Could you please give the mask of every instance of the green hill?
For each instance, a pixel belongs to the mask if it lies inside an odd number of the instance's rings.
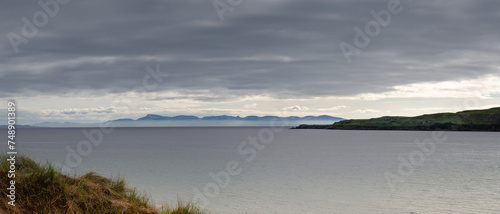
[[[335,123],[331,125],[301,125],[295,128],[298,129],[333,129],[356,130],[436,130],[459,131],[500,131],[500,107],[483,110],[471,110],[454,113],[446,113],[428,114],[415,117],[408,117],[388,116],[379,118],[346,120]]]

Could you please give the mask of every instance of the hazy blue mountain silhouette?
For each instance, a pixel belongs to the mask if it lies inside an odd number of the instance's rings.
[[[206,120],[223,121],[228,121],[226,120],[235,121],[269,121],[273,119],[286,119],[291,121],[304,120],[309,120],[313,121],[318,120],[322,120],[339,121],[345,119],[338,117],[334,117],[326,115],[314,116],[296,117],[298,116],[281,117],[275,116],[248,116],[244,117],[223,115],[217,116],[206,116],[201,118],[196,116],[188,115],[181,115],[170,117],[172,116],[165,116],[153,114],[147,114],[147,115],[136,120],[128,119],[129,118],[123,119],[112,120],[118,122],[122,122],[145,121],[161,121],[184,120],[188,120],[192,121],[201,120],[208,121]]]

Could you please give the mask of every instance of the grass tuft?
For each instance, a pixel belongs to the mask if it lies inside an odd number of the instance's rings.
[[[0,213],[72,213],[76,214],[87,213],[127,213],[156,214],[169,213],[176,214],[180,213],[185,214],[207,214],[191,204],[185,204],[180,201],[177,208],[163,207],[159,210],[153,206],[150,199],[144,194],[139,193],[136,189],[127,187],[126,183],[123,177],[119,177],[115,179],[111,179],[103,177],[94,172],[87,173],[79,177],[69,176],[64,174],[58,169],[49,164],[42,165],[29,158],[21,156],[17,156],[15,185],[16,195],[15,207],[7,204],[10,199],[6,197],[0,197]],[[8,156],[0,156],[0,194],[5,196],[9,194],[6,189],[9,188],[10,177],[8,178],[10,164],[7,160]]]
[[[208,214],[208,212],[203,210],[196,206],[191,203],[185,203],[179,200],[176,207],[172,207],[168,204],[163,205],[161,208],[160,213],[163,214]]]

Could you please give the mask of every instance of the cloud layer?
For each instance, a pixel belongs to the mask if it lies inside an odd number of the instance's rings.
[[[348,63],[338,45],[343,42],[354,45],[355,27],[363,29],[368,22],[375,20],[370,11],[386,10],[388,1],[345,1],[317,0],[313,1],[285,0],[268,1],[260,0],[245,1],[231,11],[224,14],[224,22],[220,21],[211,0],[169,1],[146,0],[74,1],[59,5],[57,14],[48,18],[47,22],[28,43],[17,45],[20,51],[16,54],[7,35],[11,32],[22,36],[23,16],[33,23],[33,16],[44,9],[36,2],[6,1],[1,8],[0,41],[0,97],[79,96],[101,96],[105,94],[124,94],[136,90],[148,73],[144,67],[160,64],[162,71],[171,74],[149,96],[154,100],[191,100],[205,102],[217,102],[261,96],[277,99],[296,99],[356,96],[362,94],[388,94],[397,92],[401,86],[413,86],[420,83],[430,84],[448,81],[458,81],[499,76],[500,50],[500,2],[483,0],[475,1],[457,0],[401,1],[402,12],[392,16],[389,25],[380,28],[380,33]],[[279,108],[292,107],[286,110],[305,110],[298,103]],[[246,109],[254,108],[258,103],[246,103]]]

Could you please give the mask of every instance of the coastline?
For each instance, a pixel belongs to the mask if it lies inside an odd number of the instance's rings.
[[[442,113],[430,114],[413,117],[409,117],[387,116],[378,118],[366,119],[359,119],[345,120],[327,125],[311,125],[303,124],[293,128],[294,129],[325,129],[348,130],[393,130],[416,131],[471,131],[494,132],[500,131],[500,108],[490,108],[492,109],[480,110],[472,110],[453,113]]]

